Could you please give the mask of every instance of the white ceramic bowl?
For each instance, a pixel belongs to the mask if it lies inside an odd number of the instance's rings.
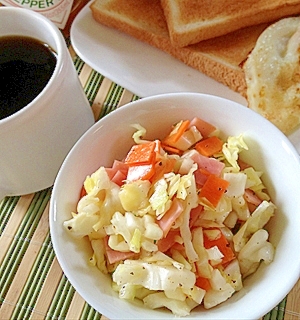
[[[266,120],[250,110],[231,101],[212,96],[189,93],[178,93],[149,97],[126,105],[106,116],[93,126],[75,145],[65,160],[56,179],[50,205],[50,226],[53,245],[59,262],[67,277],[78,292],[90,305],[110,319],[174,319],[173,315],[168,311],[146,309],[142,304],[132,303],[119,299],[117,295],[111,288],[109,278],[93,267],[89,266],[87,262],[91,252],[87,242],[70,237],[63,227],[63,222],[71,217],[70,212],[75,209],[81,187],[85,177],[95,171],[100,165],[109,166],[114,159],[122,159],[132,143],[131,136],[134,130],[129,126],[134,123],[139,123],[147,128],[149,138],[160,137],[178,120],[191,118],[197,116],[217,126],[227,135],[236,135],[243,133],[250,150],[244,154],[244,158],[264,173],[264,181],[273,200],[279,209],[269,225],[270,240],[276,247],[275,259],[269,266],[261,265],[256,273],[245,280],[243,289],[221,305],[209,310],[199,308],[192,311],[188,318],[199,319],[256,319],[266,314],[273,308],[287,295],[299,278],[300,268],[300,218],[300,169],[299,156],[288,139],[276,128]]]

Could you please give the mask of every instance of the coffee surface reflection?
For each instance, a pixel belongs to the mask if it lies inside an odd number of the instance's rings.
[[[0,120],[13,114],[27,105],[40,93],[47,84],[51,77],[54,71],[56,63],[56,53],[46,44],[30,37],[20,36],[5,36],[0,38]]]

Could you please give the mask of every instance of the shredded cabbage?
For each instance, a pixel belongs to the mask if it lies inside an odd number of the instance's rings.
[[[111,223],[112,227],[110,230],[109,244],[112,249],[119,251],[131,251],[136,253],[140,252],[141,247],[150,252],[157,251],[157,247],[154,242],[162,238],[163,232],[155,222],[153,217],[146,215],[142,217],[133,216],[135,215],[130,212],[126,212],[124,215],[119,212],[116,212],[111,219]]]
[[[173,314],[180,317],[189,315],[191,310],[197,305],[196,303],[192,304],[188,303],[188,298],[184,301],[179,300],[170,298],[167,297],[164,292],[156,292],[158,293],[154,293],[150,294],[143,299],[144,304],[149,308],[154,309],[165,307],[172,311]]]
[[[211,285],[211,289],[207,291],[204,297],[204,307],[208,309],[213,307],[227,300],[235,291],[234,287],[229,283],[226,280],[218,269],[213,269],[212,274],[211,280],[210,281]]]
[[[248,148],[245,142],[244,143],[243,135],[240,135],[236,137],[228,137],[227,141],[223,145],[222,151],[225,157],[225,158],[236,172],[238,172],[240,168],[237,162],[239,153],[243,150],[248,150]]]
[[[238,163],[240,151],[249,150],[242,135],[228,138],[224,143],[222,149],[210,157],[200,154],[195,144],[203,138],[201,132],[193,124],[176,140],[171,140],[170,148],[178,148],[178,152],[172,154],[164,149],[165,140],[157,141],[155,160],[155,168],[163,171],[152,178],[134,180],[126,179],[120,184],[113,182],[106,168],[101,167],[85,179],[84,186],[86,193],[78,202],[77,207],[70,220],[64,222],[64,226],[69,233],[78,238],[88,237],[93,253],[88,262],[105,274],[111,274],[113,289],[118,292],[120,298],[128,300],[140,299],[149,308],[155,309],[165,307],[177,316],[186,316],[197,306],[202,304],[207,310],[225,301],[237,291],[243,289],[243,279],[256,271],[262,261],[267,264],[272,262],[275,252],[267,231],[263,229],[275,212],[276,206],[271,202],[262,178],[262,173],[249,165],[242,171]],[[199,194],[208,176],[212,174],[230,183],[224,191],[215,206],[202,203]],[[145,128],[138,124],[134,124],[135,131],[132,137],[135,144],[142,144],[150,141],[145,139],[147,132]],[[171,134],[177,133],[182,121],[173,128]],[[225,250],[229,250],[232,254],[230,260]],[[218,244],[218,238],[227,243]],[[218,135],[220,131],[216,129],[213,134]],[[213,245],[206,244],[215,240]],[[249,204],[250,198],[255,204]]]
[[[256,209],[239,230],[234,236],[233,239],[234,247],[236,252],[240,252],[249,239],[249,237],[257,231],[265,226],[269,220],[274,214],[275,209],[275,205],[271,202],[263,201]]]
[[[105,274],[109,273],[108,272],[106,265],[105,250],[104,243],[102,239],[93,239],[91,240],[91,244],[93,251],[93,255],[90,260],[90,263],[97,266],[99,270]]]
[[[146,129],[139,124],[133,124],[132,127],[136,129],[136,130],[132,136],[133,139],[136,144],[146,143],[149,141],[142,138],[146,135]]]
[[[194,286],[195,282],[195,274],[189,270],[185,269],[182,265],[177,264],[161,265],[158,262],[155,264],[138,260],[125,260],[123,264],[119,264],[113,274],[113,281],[119,285],[123,285],[129,283],[136,285],[141,285],[150,290],[176,290],[176,288],[188,289]]]
[[[198,201],[196,185],[195,180],[193,175],[191,175],[189,180],[187,193],[186,200],[186,206],[182,214],[183,220],[181,225],[180,226],[180,231],[183,242],[185,247],[186,253],[188,259],[190,263],[197,261],[199,258],[197,252],[196,252],[192,242],[192,237],[191,230],[189,225],[190,217],[190,213],[192,209],[197,207],[198,205]]]
[[[163,178],[162,178],[155,183],[153,187],[154,187],[154,191],[150,198],[149,199],[152,209],[156,212],[156,216],[161,217],[162,217],[171,206],[172,201],[170,199],[167,191],[168,189],[168,185],[167,181]]]
[[[255,232],[241,250],[238,257],[242,275],[245,277],[254,272],[255,272],[258,267],[260,262],[263,261],[267,264],[273,261],[274,252],[274,248],[271,243],[267,241],[269,236],[267,231],[263,229],[260,229]]]
[[[226,196],[231,198],[235,198],[243,196],[245,189],[247,179],[247,175],[245,173],[241,172],[230,172],[228,173],[224,173],[223,178],[229,182],[230,183],[226,191]]]

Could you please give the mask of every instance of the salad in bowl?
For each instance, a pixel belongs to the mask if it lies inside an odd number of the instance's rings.
[[[299,222],[293,221],[293,216],[300,207],[300,199],[287,193],[283,175],[287,184],[295,187],[300,174],[299,157],[286,137],[268,121],[246,108],[230,101],[206,95],[183,93],[157,96],[130,103],[102,119],[81,138],[71,151],[61,168],[54,186],[50,209],[50,225],[53,244],[60,264],[77,291],[95,308],[109,318],[118,318],[122,309],[122,318],[168,319],[177,316],[201,319],[229,319],[259,318],[278,304],[290,290],[299,277],[299,259],[290,256],[286,248],[292,249],[298,239]],[[280,286],[275,283],[279,272],[286,274],[286,283]],[[259,303],[266,293],[265,304]]]

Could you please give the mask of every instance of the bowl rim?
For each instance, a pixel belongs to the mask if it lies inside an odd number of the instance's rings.
[[[112,113],[126,113],[128,109],[137,108],[141,105],[145,104],[145,102],[153,102],[168,99],[196,97],[198,99],[211,99],[220,102],[224,102],[244,108],[244,112],[251,116],[251,114],[272,129],[286,144],[286,146],[291,154],[300,165],[299,155],[293,145],[284,134],[267,120],[253,111],[233,101],[216,96],[198,93],[180,92],[182,93],[175,93],[161,94],[149,97],[143,98],[139,100],[133,101],[112,112],[104,117],[94,124],[91,128],[87,130],[70,151],[62,165],[54,184],[52,195],[50,201],[50,208],[49,212],[50,218],[50,229],[51,237],[53,237],[54,220],[53,215],[55,214],[56,198],[57,186],[63,171],[68,164],[68,162],[72,157],[73,152],[83,144],[93,132],[97,132],[101,128],[108,118],[113,117]],[[300,275],[300,271],[299,270],[297,275],[293,270],[293,274],[285,284],[285,291],[277,295],[277,301],[269,304],[265,307],[260,307],[260,310],[251,310],[251,316],[258,318],[263,316],[278,304],[292,288],[297,281]],[[59,252],[57,255],[58,250],[56,241],[54,240],[53,245],[58,261],[70,282],[78,292],[82,295],[82,293],[78,284],[68,272],[65,268],[63,258]],[[300,253],[299,254],[299,261],[296,261],[294,268],[300,270]],[[95,309],[102,313],[103,311],[99,310],[98,306],[91,304]],[[173,318],[171,313],[165,318]],[[211,316],[215,316],[212,312]],[[199,319],[199,314],[197,316]]]

